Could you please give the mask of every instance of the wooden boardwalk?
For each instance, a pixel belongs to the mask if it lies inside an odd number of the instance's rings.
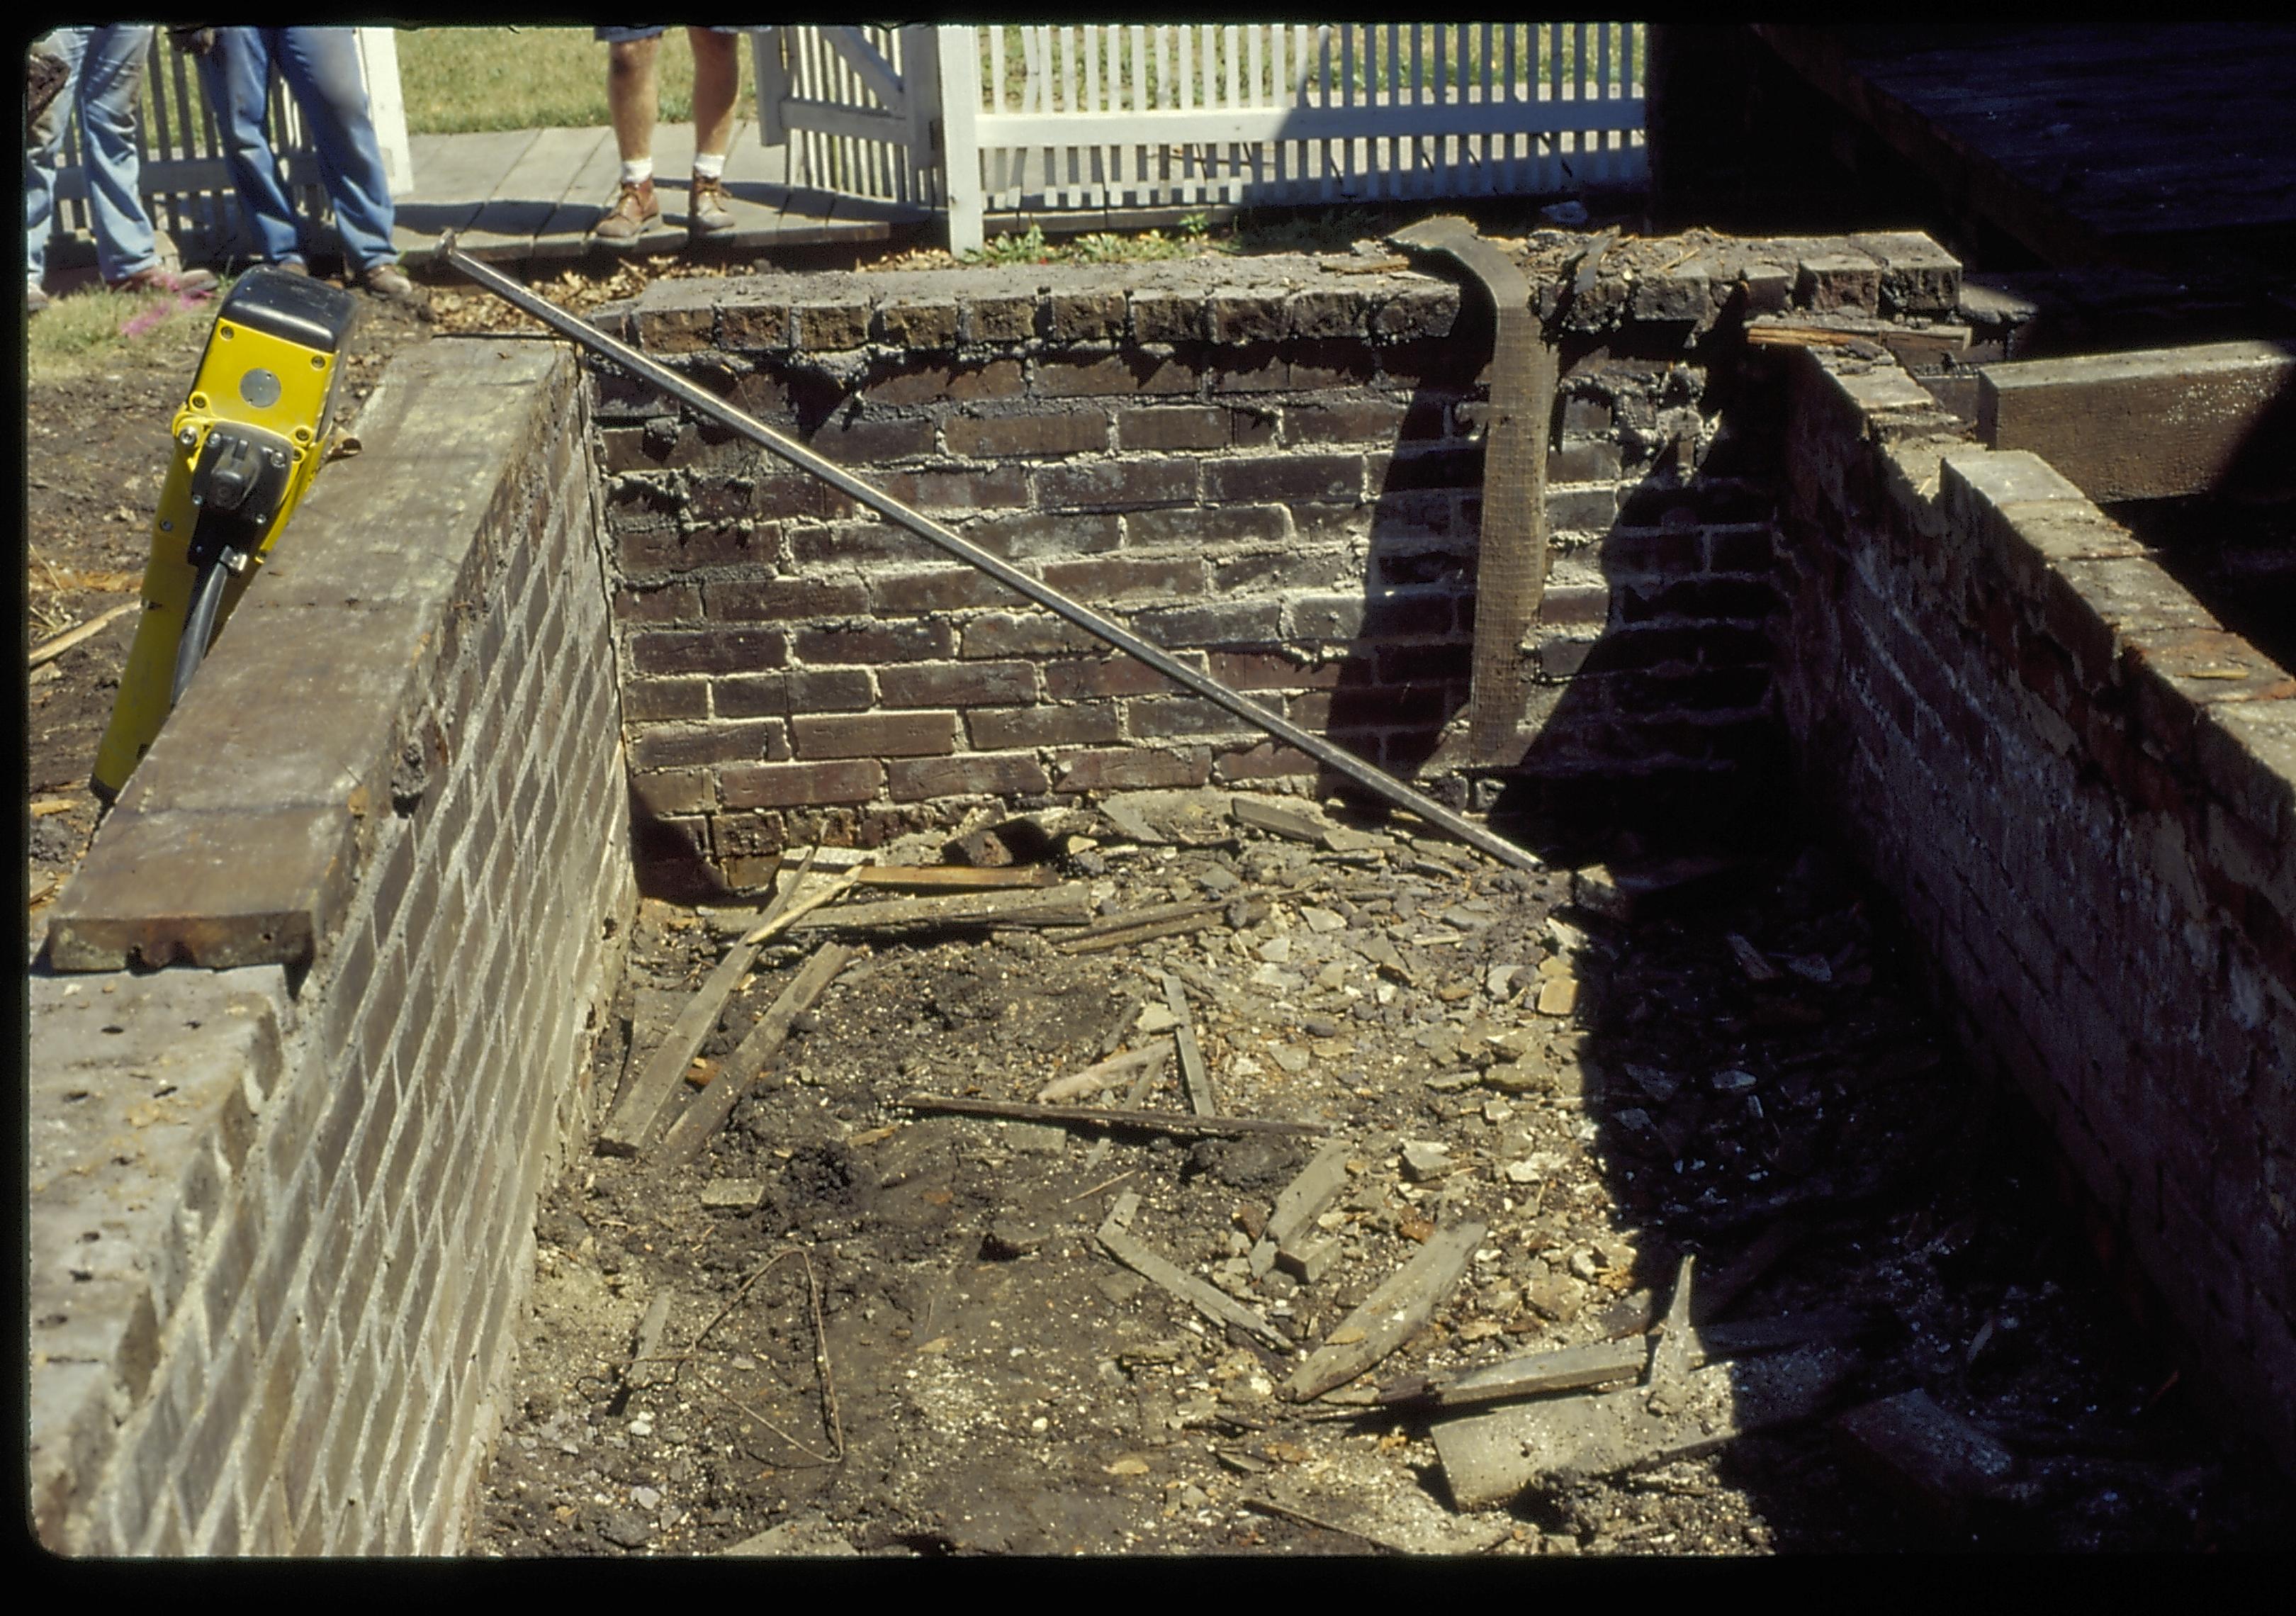
[[[475,258],[502,263],[542,263],[603,253],[586,237],[615,198],[619,160],[611,128],[601,127],[413,136],[414,190],[397,201],[395,239],[404,258],[419,264],[449,229],[459,232],[457,245]],[[785,149],[760,145],[754,122],[739,123],[724,177],[735,229],[712,240],[713,248],[754,251],[838,244],[859,246],[924,236],[932,226],[930,213],[784,185]],[[693,151],[692,126],[663,123],[654,135],[656,181],[663,207],[663,226],[640,238],[635,252],[674,252],[685,245],[685,203]]]
[[[1757,30],[1800,75],[1863,119],[1956,199],[2056,266],[2103,261],[2170,266],[2194,250],[2279,243],[2296,226],[2296,27],[2251,22],[2210,21],[2151,25],[1759,27]]]

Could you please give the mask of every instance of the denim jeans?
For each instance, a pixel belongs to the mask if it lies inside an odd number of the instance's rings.
[[[296,217],[265,127],[269,85],[275,70],[292,94],[316,152],[323,185],[333,207],[338,231],[354,274],[397,260],[392,242],[393,210],[380,147],[370,116],[351,29],[310,27],[218,29],[216,49],[201,60],[202,80],[223,134],[226,162],[264,261],[304,258]]]
[[[24,167],[28,286],[42,281],[54,212],[54,183],[57,162],[69,119],[77,111],[81,127],[82,167],[100,272],[106,282],[118,282],[158,264],[154,227],[139,195],[140,165],[136,144],[138,98],[154,29],[147,25],[58,28],[46,42],[71,70],[64,87],[29,134]]]

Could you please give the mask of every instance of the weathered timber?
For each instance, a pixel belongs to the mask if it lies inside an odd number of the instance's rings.
[[[1254,1277],[1262,1276],[1274,1267],[1279,1253],[1295,1242],[1345,1186],[1350,1146],[1344,1139],[1327,1144],[1279,1194],[1262,1234],[1248,1259]]]
[[[1125,1109],[1136,1111],[1140,1108],[1154,1085],[1161,1070],[1160,1062],[1142,1070],[1128,1092],[1124,1104]],[[1104,1134],[1088,1149],[1081,1169],[1087,1174],[1096,1169],[1111,1152],[1113,1141],[1111,1136]],[[1138,1019],[1136,1011],[1128,1021],[1128,1024]]]
[[[1486,1233],[1485,1224],[1471,1221],[1436,1232],[1417,1253],[1331,1333],[1324,1343],[1279,1387],[1279,1395],[1296,1402],[1317,1397],[1361,1375],[1423,1327],[1436,1308],[1456,1284]]]
[[[1740,1255],[1702,1280],[1692,1308],[1692,1324],[1701,1326],[1720,1317],[1751,1285],[1808,1234],[1808,1226],[1795,1218],[1784,1218],[1770,1224]],[[1603,1310],[1597,1321],[1605,1337],[1640,1335],[1648,1331],[1656,1317],[1655,1299],[1647,1289],[1634,1292]]]
[[[634,1345],[632,1359],[623,1372],[624,1385],[633,1390],[643,1389],[674,1378],[675,1366],[656,1358],[674,1300],[672,1292],[665,1288],[656,1292],[642,1321]]]
[[[1665,1416],[1651,1412],[1642,1388],[1524,1404],[1434,1423],[1431,1431],[1456,1504],[1475,1510],[1506,1503],[1528,1489],[1565,1486],[1707,1453],[1743,1434],[1812,1417],[1856,1366],[1850,1354],[1818,1346],[1782,1355],[1707,1366],[1688,1375],[1682,1409]]]
[[[1246,1307],[1140,1243],[1128,1233],[1128,1226],[1140,1202],[1138,1192],[1128,1191],[1120,1197],[1097,1232],[1097,1239],[1112,1258],[1221,1324],[1236,1326],[1280,1351],[1289,1351],[1293,1344],[1257,1312]]]
[[[1320,846],[1329,826],[1320,819],[1258,798],[1238,795],[1231,800],[1230,816],[1236,823],[1286,839]]]
[[[1853,1464],[1940,1523],[1956,1527],[1964,1523],[1972,1505],[1996,1497],[2013,1480],[2016,1457],[1992,1436],[1938,1404],[1925,1390],[1917,1389],[1844,1412],[1833,1423],[1834,1434]]]
[[[1678,1412],[1683,1406],[1691,1364],[1692,1328],[1691,1323],[1692,1282],[1694,1255],[1684,1254],[1680,1259],[1677,1284],[1667,1315],[1651,1348],[1646,1403],[1652,1413],[1662,1415]]]
[[[1174,1036],[1186,1091],[1193,1112],[1201,1119],[1218,1115],[1217,1097],[1197,1039],[1183,983],[1177,976],[1168,972],[1162,975],[1162,986],[1168,1007],[1177,1020]]]
[[[1039,1123],[1070,1124],[1163,1133],[1182,1137],[1218,1137],[1256,1135],[1323,1136],[1330,1131],[1324,1125],[1259,1118],[1224,1116],[1197,1116],[1137,1110],[1029,1103],[919,1093],[903,1096],[896,1103],[913,1111],[979,1116]]]
[[[1055,944],[1060,952],[1074,954],[1105,951],[1163,936],[1201,930],[1218,923],[1226,906],[1222,903],[1195,903],[1164,904],[1115,916],[1093,924]]]
[[[1459,1374],[1411,1377],[1382,1390],[1382,1404],[1430,1404],[1441,1408],[1458,1408],[1628,1382],[1643,1375],[1651,1358],[1648,1337],[1591,1342],[1513,1358]],[[1816,1343],[1849,1341],[1874,1322],[1870,1315],[1849,1310],[1828,1310],[1692,1329],[1685,1337],[1686,1366],[1693,1368],[1725,1358],[1765,1353]]]
[[[1127,1079],[1151,1079],[1174,1050],[1169,1038],[1160,1038],[1142,1048],[1103,1060],[1070,1077],[1051,1081],[1034,1096],[1037,1103],[1060,1103],[1083,1098]]]
[[[596,1146],[602,1154],[635,1155],[651,1140],[701,1046],[713,1029],[726,1001],[757,959],[758,945],[737,942],[728,950],[672,1024],[661,1044],[619,1097],[600,1134]]]
[[[818,909],[796,920],[790,929],[797,932],[811,931],[862,931],[962,926],[1049,927],[1086,925],[1092,920],[1089,888],[1080,882],[1044,890],[957,894],[943,897],[897,899]]]
[[[1467,219],[1445,215],[1423,220],[1387,238],[1398,246],[1448,256],[1466,270],[1491,301],[1496,320],[1490,369],[1470,699],[1470,742],[1473,762],[1493,763],[1513,742],[1524,710],[1523,635],[1539,617],[1548,565],[1545,466],[1559,377],[1559,357],[1533,307],[1529,282],[1513,257],[1480,237]]]
[[[673,1164],[689,1161],[726,1121],[739,1099],[786,1040],[795,1018],[809,1008],[853,956],[853,950],[831,942],[809,959],[726,1062],[718,1078],[694,1098],[665,1135],[660,1153],[661,1161]]]
[[[1058,874],[1046,865],[1024,865],[999,868],[950,865],[876,865],[861,867],[854,873],[857,886],[927,891],[1045,888],[1058,884]]]

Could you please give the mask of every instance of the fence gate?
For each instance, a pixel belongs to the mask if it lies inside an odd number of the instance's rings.
[[[943,28],[940,44],[952,233],[965,246],[980,242],[979,211],[1020,214],[1250,202],[1312,204],[1484,195],[1554,194],[1641,185],[1646,178],[1639,26],[1605,23],[1042,25]]]
[[[932,26],[816,25],[762,28],[752,37],[760,137],[765,145],[787,145],[786,184],[923,209],[939,208],[942,202],[936,33]]]

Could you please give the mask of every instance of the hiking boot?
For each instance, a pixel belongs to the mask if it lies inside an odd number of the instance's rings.
[[[691,238],[703,238],[725,234],[734,228],[734,219],[727,206],[722,179],[697,175],[692,176],[690,183],[688,221]]]
[[[414,283],[395,263],[373,265],[357,274],[357,283],[363,290],[384,300],[412,308],[419,308],[427,305],[429,299],[427,291]]]
[[[119,280],[107,283],[111,291],[135,293],[160,292],[194,298],[204,297],[215,291],[218,283],[217,277],[206,270],[171,271],[155,265]]]
[[[634,184],[624,183],[620,187],[615,202],[609,213],[592,230],[592,240],[614,250],[628,250],[649,226],[660,223],[661,209],[652,179]]]

